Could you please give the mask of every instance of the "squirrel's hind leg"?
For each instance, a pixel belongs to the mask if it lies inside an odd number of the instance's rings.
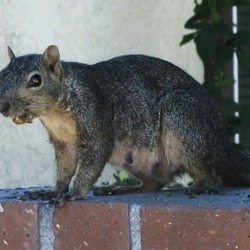
[[[188,188],[186,191],[187,195],[191,195],[208,194],[219,194],[220,192],[219,190],[222,185],[221,179],[219,177],[212,168],[210,171],[206,171],[206,168],[200,168],[196,167],[196,172],[194,173],[189,173],[192,178],[193,178],[193,183],[192,187]],[[200,169],[200,172],[197,172],[198,169]]]

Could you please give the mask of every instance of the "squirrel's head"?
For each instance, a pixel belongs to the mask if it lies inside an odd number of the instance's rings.
[[[8,46],[8,52],[10,60],[9,65],[0,72],[0,111],[4,116],[13,118],[13,121],[19,124],[26,122],[31,122],[33,118],[43,115],[49,107],[53,106],[60,96],[61,83],[60,83],[63,77],[63,73],[60,61],[60,56],[58,48],[54,45],[49,45],[42,55],[35,54],[16,57],[13,51]]]

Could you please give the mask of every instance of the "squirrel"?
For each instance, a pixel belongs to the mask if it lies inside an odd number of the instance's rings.
[[[51,44],[42,54],[32,54],[16,57],[12,49],[8,47],[10,62],[0,73],[0,112],[6,117],[12,118],[15,123],[20,124],[31,123],[34,118],[39,118],[47,130],[50,140],[54,147],[57,166],[57,182],[53,190],[31,192],[30,197],[49,199],[52,206],[61,206],[69,200],[81,199],[86,193],[90,191],[100,175],[106,163],[121,167],[142,181],[140,185],[129,187],[103,186],[94,188],[94,194],[118,194],[135,192],[160,190],[169,183],[177,176],[186,172],[193,178],[192,192],[201,193],[215,193],[223,186],[250,186],[250,155],[242,152],[232,152],[229,148],[221,117],[213,101],[200,84],[180,68],[164,60],[143,55],[130,55],[117,57],[110,60],[90,65],[74,62],[61,61],[58,47]],[[74,176],[73,187],[69,189],[70,183]]]

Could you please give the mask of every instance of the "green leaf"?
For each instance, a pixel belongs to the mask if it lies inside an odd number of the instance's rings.
[[[180,46],[181,46],[189,42],[193,39],[194,39],[194,38],[196,34],[196,32],[195,32],[193,33],[192,33],[184,35],[182,40],[180,44]]]
[[[195,5],[194,11],[195,13],[200,15],[205,16],[209,15],[211,13],[210,8],[210,1],[212,0],[202,0],[201,4],[198,4],[196,0],[195,3],[196,1],[196,7]]]
[[[216,31],[212,29],[204,29],[200,31],[195,38],[195,40],[197,51],[199,55],[203,62],[207,62],[213,58],[215,51],[218,45],[218,35]]]
[[[206,8],[200,5],[197,5],[194,9],[194,11],[196,14],[203,15],[209,14],[209,10]]]
[[[125,171],[121,171],[120,176],[119,174],[120,180],[122,183],[123,183],[127,177],[127,175]]]
[[[228,36],[232,36],[233,34],[232,30],[232,26],[230,25],[228,25],[223,22],[216,22],[218,23],[213,23],[215,24],[211,27],[221,34]]]
[[[197,29],[201,27],[202,18],[203,17],[199,15],[195,15],[193,16],[187,20],[187,21],[184,26],[187,29]]]

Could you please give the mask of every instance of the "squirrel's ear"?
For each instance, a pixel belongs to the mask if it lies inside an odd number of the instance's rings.
[[[58,48],[54,45],[51,45],[47,47],[47,48],[44,52],[42,58],[44,63],[48,68],[50,70],[56,75],[59,77],[61,77],[62,71],[60,60],[60,56]]]
[[[8,46],[8,55],[11,62],[13,59],[15,59],[16,56],[15,55],[12,49]]]

